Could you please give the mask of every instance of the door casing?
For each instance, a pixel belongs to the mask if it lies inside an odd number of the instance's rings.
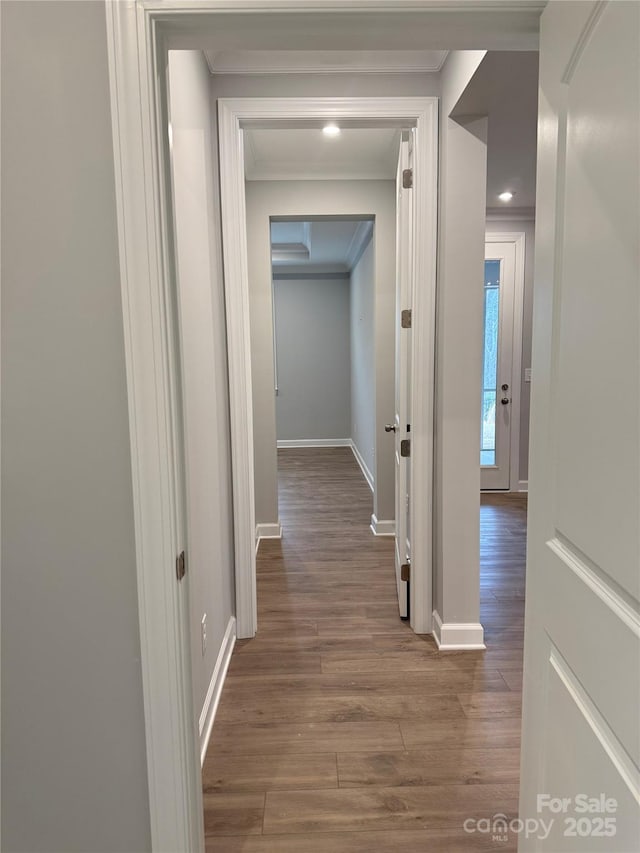
[[[433,382],[434,368],[437,169],[437,100],[433,98],[243,98],[219,100],[219,137],[225,283],[231,398],[231,417],[236,539],[236,598],[238,637],[252,637],[257,628],[256,579],[254,533],[252,404],[248,323],[249,293],[242,128],[251,125],[321,127],[328,119],[354,127],[372,127],[381,123],[415,127],[415,228],[424,238],[416,242],[414,257],[416,279],[423,285],[413,294],[412,377],[412,467],[423,474],[412,478],[411,512],[422,522],[411,525],[414,534],[412,546],[411,625],[418,634],[431,631],[431,558],[433,442]]]
[[[519,473],[521,393],[522,371],[522,349],[523,329],[526,232],[512,232],[488,232],[485,237],[485,245],[488,246],[493,243],[513,243],[515,251],[515,271],[513,301],[513,325],[511,369],[510,408],[511,425],[510,434],[510,459],[509,492],[521,491]]]

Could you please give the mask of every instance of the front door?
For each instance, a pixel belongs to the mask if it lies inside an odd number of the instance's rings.
[[[640,461],[640,4],[636,2],[549,3],[541,18],[538,180],[534,305],[534,334],[525,639],[523,734],[520,819],[528,829],[520,834],[518,850],[551,853],[631,853],[640,847]]]
[[[481,434],[481,489],[486,490],[508,490],[510,483],[512,409],[512,385],[515,378],[512,374],[513,354],[515,275],[515,242],[492,242],[489,237],[485,247],[484,287],[484,325],[482,387],[480,428]]]

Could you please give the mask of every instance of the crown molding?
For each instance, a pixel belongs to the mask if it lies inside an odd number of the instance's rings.
[[[309,259],[310,255],[309,248],[305,245],[301,243],[278,243],[272,242],[271,247],[271,259],[273,265],[284,265],[292,263],[304,263]]]
[[[369,243],[373,233],[373,220],[362,220],[358,225],[354,233],[346,254],[347,262],[350,271],[354,268],[360,259],[364,251]]]

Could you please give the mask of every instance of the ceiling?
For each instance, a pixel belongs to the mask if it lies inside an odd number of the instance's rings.
[[[520,213],[531,215],[535,207],[538,81],[538,53],[534,51],[489,51],[451,114],[462,124],[469,119],[488,115],[487,188],[487,209],[491,214]],[[400,132],[396,129],[343,129],[338,137],[328,138],[318,129],[268,129],[246,128],[245,133],[245,173],[247,180],[302,180],[395,179]],[[360,61],[365,52],[332,51],[341,55],[341,63]],[[302,63],[305,56],[313,64],[319,51],[293,51],[296,63]],[[513,201],[505,205],[496,198],[504,189],[516,193]],[[267,54],[276,52],[263,51],[254,53]],[[402,53],[398,51],[396,57],[397,62]]]
[[[400,131],[393,128],[379,129],[345,129],[336,137],[326,137],[320,129],[244,129],[245,175],[248,180],[298,180],[319,179],[323,180],[370,179],[395,179],[400,138]]]
[[[492,213],[502,213],[508,208],[512,213],[515,209],[528,214],[535,208],[536,177],[538,91],[538,52],[488,52],[454,110],[452,115],[460,120],[467,116],[488,116],[487,177],[487,210]],[[515,193],[514,199],[507,204],[501,203],[496,196],[506,189]]]
[[[373,220],[324,218],[304,221],[272,221],[271,228],[272,266],[280,273],[336,273],[349,272],[358,260],[372,233]]]

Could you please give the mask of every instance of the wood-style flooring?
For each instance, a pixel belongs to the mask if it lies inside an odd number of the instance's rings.
[[[464,819],[517,814],[526,519],[526,496],[483,496],[481,509],[482,615],[488,649],[483,652],[439,653],[430,636],[416,636],[398,616],[393,561],[393,538],[373,536],[369,527],[372,495],[349,448],[279,450],[279,490],[283,540],[263,540],[258,555],[258,633],[255,639],[237,642],[203,768],[206,851],[242,853],[467,853],[478,850],[515,851],[516,839],[495,842],[489,834],[464,832]]]

